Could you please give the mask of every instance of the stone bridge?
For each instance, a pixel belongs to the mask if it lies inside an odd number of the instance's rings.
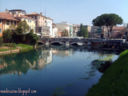
[[[88,38],[90,39],[84,38],[41,38],[38,43],[40,44],[47,45],[63,45],[68,46],[72,45],[85,46],[99,47],[107,45],[106,46],[106,47],[109,46],[123,46],[121,45],[125,43],[124,39],[96,39]]]

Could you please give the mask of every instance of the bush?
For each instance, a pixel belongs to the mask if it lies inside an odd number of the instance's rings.
[[[6,30],[3,32],[3,39],[4,43],[18,43],[16,44],[20,43],[27,44],[36,45],[36,44],[38,40],[38,36],[32,32],[34,31],[32,30],[29,31],[29,27],[25,21],[22,22],[20,22],[15,30],[13,29],[14,30],[10,29]]]
[[[26,39],[27,43],[32,44],[30,45],[35,45],[36,44],[38,40],[38,36],[37,35],[32,33],[31,31],[30,34],[29,32],[26,36]]]
[[[3,33],[3,42],[6,43],[11,43],[13,38],[12,37],[13,31],[9,29],[7,31],[6,29]]]
[[[0,37],[0,47],[3,43],[3,39],[4,38]]]

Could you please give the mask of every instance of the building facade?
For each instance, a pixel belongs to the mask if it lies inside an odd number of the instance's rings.
[[[19,16],[26,15],[26,11],[24,10],[19,9],[7,10],[6,8],[6,12],[8,12],[13,15],[15,16]]]
[[[11,27],[9,26],[15,25],[13,26],[17,26],[17,25],[19,21],[12,15],[8,13],[4,12],[0,12],[0,36],[2,36],[3,31],[9,29]]]
[[[34,19],[35,19],[36,25],[36,31],[40,36],[41,37],[53,37],[53,29],[52,28],[53,20],[50,18],[42,15],[42,13],[38,14],[39,13],[31,13],[33,14],[29,14],[25,15],[28,16]]]
[[[62,23],[57,23],[56,26],[58,29],[58,35],[60,38],[61,36],[62,38],[63,36],[63,32],[68,32],[68,34],[69,35],[65,36],[64,37],[73,37],[73,24],[70,24],[66,22],[60,22]]]
[[[74,24],[73,27],[73,36],[76,37],[78,36],[78,32],[80,31],[80,25],[78,25]]]
[[[41,37],[42,37],[43,29],[43,25],[44,27],[46,23],[45,18],[42,14],[42,13],[39,14],[34,12],[34,13],[29,14],[25,15],[32,18],[35,20],[35,27],[36,25],[35,29],[36,33]]]
[[[58,31],[58,27],[57,29],[56,24],[53,24],[53,36],[54,38],[58,38],[59,36]]]
[[[30,17],[22,15],[22,16],[15,17],[20,21],[26,21],[26,23],[27,23],[29,27],[29,31],[32,30],[33,30],[33,31],[36,35],[36,24],[34,19]]]

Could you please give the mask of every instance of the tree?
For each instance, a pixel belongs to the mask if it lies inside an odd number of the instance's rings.
[[[37,35],[33,33],[33,30],[29,30],[31,31],[27,34],[26,35],[26,42],[32,45],[36,45],[36,44],[38,40],[39,39]]]
[[[0,47],[3,43],[3,39],[4,38],[0,37]]]
[[[11,43],[13,40],[12,33],[13,35],[13,30],[8,29],[4,31],[3,34],[3,41],[6,43]]]
[[[81,23],[80,27],[80,31],[78,32],[78,36],[84,37],[88,37],[88,31],[86,26],[83,26]]]
[[[123,20],[121,17],[116,14],[103,14],[99,16],[94,19],[93,20],[92,22],[94,26],[100,26],[98,27],[106,26],[108,31],[108,39],[110,37],[110,33],[113,31],[113,27],[117,25],[118,24],[122,24]]]
[[[25,43],[26,41],[26,36],[25,38],[26,34],[28,34],[30,30],[29,31],[29,26],[26,21],[22,21],[20,22],[19,22],[16,29],[15,28],[15,33],[13,34],[13,38],[16,44],[17,43]]]
[[[21,35],[25,34],[29,32],[29,26],[26,21],[21,21],[18,25],[16,29],[16,34]]]

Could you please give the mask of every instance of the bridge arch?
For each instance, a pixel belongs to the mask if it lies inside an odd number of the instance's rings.
[[[70,45],[77,46],[82,46],[84,44],[81,42],[73,42],[71,43],[70,44]]]
[[[49,43],[52,45],[63,45],[63,42],[59,41],[54,41]]]
[[[38,40],[38,45],[44,45],[46,43],[39,41]]]

